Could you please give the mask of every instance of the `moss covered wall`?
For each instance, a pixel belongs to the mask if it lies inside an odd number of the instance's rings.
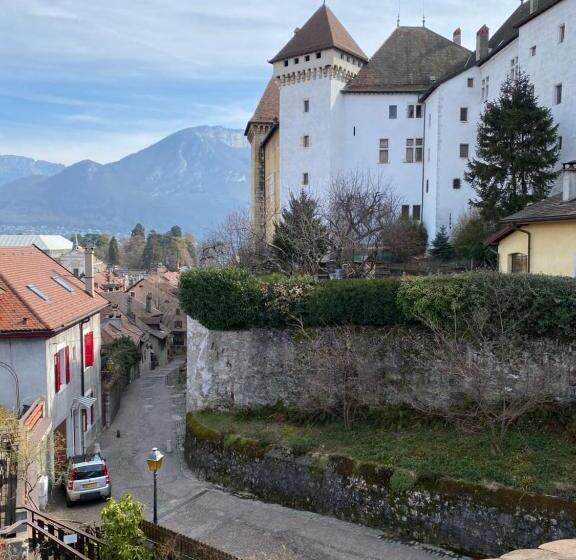
[[[391,469],[377,464],[356,461],[343,456],[314,454],[297,457],[285,450],[274,448],[257,441],[219,433],[202,425],[189,413],[187,420],[185,452],[188,465],[204,478],[241,491],[247,491],[266,501],[325,514],[387,530],[398,536],[446,547],[472,555],[496,556],[514,549],[535,547],[544,541],[576,537],[576,503],[548,496],[534,496],[508,489],[488,488],[481,485],[415,476],[408,471]]]

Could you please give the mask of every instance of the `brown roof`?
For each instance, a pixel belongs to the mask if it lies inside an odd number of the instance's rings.
[[[274,79],[270,79],[264,92],[259,102],[254,114],[249,122],[268,123],[273,123],[279,119],[280,94],[278,85]]]
[[[0,248],[0,335],[15,334],[50,334],[68,327],[87,317],[96,314],[108,304],[98,293],[91,297],[85,290],[85,284],[73,275],[63,266],[36,247],[12,247]],[[58,283],[53,277],[61,278],[73,291],[70,291]]]
[[[298,29],[285,47],[269,62],[273,63],[285,59],[331,48],[336,48],[367,62],[368,59],[366,55],[335,15],[326,5],[322,5],[305,24],[302,28]]]
[[[404,27],[397,28],[352,81],[344,90],[345,93],[423,92],[435,82],[464,64],[470,59],[472,53],[465,48],[424,27]]]
[[[518,212],[501,220],[506,224],[512,223],[516,224],[521,223],[528,223],[544,221],[576,220],[576,199],[567,201],[563,201],[561,193],[541,201],[530,205]]]

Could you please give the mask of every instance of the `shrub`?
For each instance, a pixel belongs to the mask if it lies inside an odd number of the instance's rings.
[[[182,275],[180,282],[180,303],[185,312],[209,329],[222,330],[229,330],[254,326],[260,323],[264,305],[264,296],[257,278],[241,269],[231,268],[207,268],[194,270]]]
[[[306,326],[314,326],[347,324],[381,326],[398,324],[403,322],[404,318],[396,303],[397,294],[401,281],[395,278],[379,280],[344,280],[325,283],[317,285],[300,304],[298,311]]]
[[[461,333],[466,331],[468,318],[481,315],[488,334],[497,330],[528,337],[557,337],[569,339],[576,335],[576,282],[569,278],[534,275],[508,275],[483,272],[409,279],[403,282],[398,292],[398,306],[407,317],[434,324],[444,329]]]
[[[315,281],[311,276],[293,276],[289,277],[279,277],[275,278],[271,281],[263,282],[262,286],[265,296],[266,320],[267,324],[281,326],[294,320],[297,308],[305,299],[313,288]]]

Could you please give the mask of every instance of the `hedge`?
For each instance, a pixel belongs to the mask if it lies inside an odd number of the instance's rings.
[[[271,277],[263,279],[237,269],[198,269],[182,275],[180,290],[181,305],[185,312],[211,330],[231,330],[258,327],[284,327],[300,320],[304,326],[349,324],[367,326],[389,326],[418,321],[437,324],[446,329],[464,331],[469,317],[481,315],[488,327],[500,328],[501,323],[505,329],[524,336],[572,339],[576,337],[576,281],[570,278],[530,275],[504,275],[497,273],[471,273],[398,279],[368,280],[343,280],[318,283],[307,277]]]
[[[402,280],[394,278],[380,280],[345,280],[328,282],[317,285],[301,303],[297,308],[305,325],[312,326],[332,325],[345,323],[350,324],[368,326],[383,326],[399,324],[404,322],[404,317],[397,305],[397,294]]]
[[[397,303],[402,312],[409,318],[434,323],[446,329],[462,331],[467,328],[466,322],[475,314],[481,315],[486,325],[486,332],[503,330],[531,337],[545,337],[569,339],[576,337],[576,281],[570,278],[539,275],[509,275],[487,272],[413,278],[404,280],[398,292]]]

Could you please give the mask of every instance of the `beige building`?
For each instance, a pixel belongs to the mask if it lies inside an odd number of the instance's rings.
[[[247,125],[245,133],[251,145],[251,195],[252,223],[258,235],[270,240],[274,231],[274,225],[279,218],[281,209],[280,190],[279,123],[279,88],[274,80],[270,80],[253,116]]]
[[[521,211],[503,220],[505,227],[487,242],[498,245],[499,271],[506,273],[529,273],[576,277],[576,161],[564,163],[562,174],[563,192],[538,203],[532,204]]]

